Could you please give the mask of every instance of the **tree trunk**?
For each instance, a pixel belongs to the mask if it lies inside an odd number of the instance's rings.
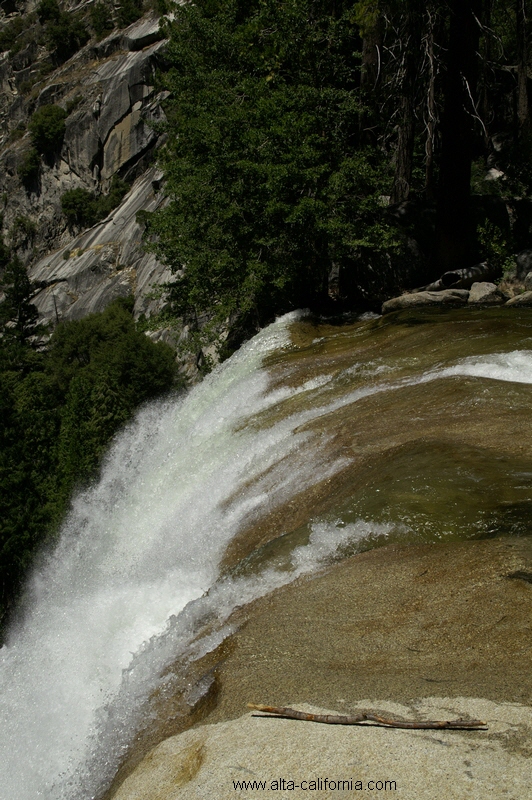
[[[483,0],[448,0],[450,15],[449,40],[446,64],[447,70],[444,93],[444,106],[441,125],[441,155],[437,210],[436,235],[437,261],[441,270],[445,271],[466,266],[469,260],[473,235],[470,204],[470,186],[473,149],[473,127],[478,116],[475,100],[477,76],[477,55],[480,34],[479,21],[482,17]]]
[[[365,33],[362,43],[362,59],[361,82],[361,88],[365,91],[373,91],[379,79],[381,64],[382,26],[380,15],[377,22],[369,29]]]
[[[517,111],[519,131],[519,140],[527,135],[530,129],[530,124],[529,103],[527,81],[528,52],[527,31],[526,0],[516,0],[516,28],[517,50],[517,77],[518,83],[517,90]]]
[[[428,79],[426,97],[425,124],[426,129],[425,148],[425,198],[429,203],[435,199],[434,178],[434,142],[437,119],[436,94],[435,90],[436,74],[434,43],[434,30],[436,22],[436,10],[433,4],[429,4],[427,10],[426,32],[424,37],[425,53],[428,69]]]
[[[364,109],[360,116],[360,143],[374,144],[373,130],[376,126],[375,119],[378,105],[376,101],[377,95],[376,91],[381,72],[383,24],[381,15],[379,11],[375,18],[374,22],[364,27],[362,43],[361,78],[361,94],[363,99]]]
[[[493,36],[486,32],[483,37],[482,46],[480,53],[481,57],[481,70],[479,90],[479,108],[482,119],[486,127],[485,132],[485,144],[486,156],[492,151],[491,139],[488,132],[493,114],[492,103],[490,95],[490,74],[492,58],[492,50]],[[484,0],[484,14],[482,19],[482,23],[485,30],[489,31],[491,27],[493,4],[493,0]]]
[[[396,155],[396,166],[392,191],[390,201],[393,204],[404,202],[409,198],[412,173],[414,138],[414,104],[412,98],[403,94],[400,100],[400,113],[401,119],[398,130],[398,139]]]
[[[422,17],[419,0],[411,0],[406,9],[402,49],[403,56],[402,60],[400,82],[400,112],[398,128],[398,136],[394,182],[391,197],[391,203],[400,203],[408,200],[412,174],[415,127],[416,80],[420,58],[421,38],[421,27]]]

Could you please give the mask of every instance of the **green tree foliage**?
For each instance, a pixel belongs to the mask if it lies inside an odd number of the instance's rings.
[[[14,597],[22,579],[38,548],[53,535],[67,507],[73,489],[95,477],[103,453],[111,438],[130,417],[139,404],[170,388],[174,384],[175,368],[173,352],[167,345],[154,343],[136,330],[132,317],[132,302],[118,299],[101,314],[93,314],[79,321],[60,324],[54,332],[46,351],[34,351],[30,345],[35,316],[20,311],[29,307],[29,285],[22,278],[22,268],[17,267],[17,276],[6,279],[7,298],[1,306],[0,373],[0,409],[3,421],[0,431],[0,621]],[[13,332],[13,321],[19,325],[18,339]]]
[[[23,185],[27,190],[31,190],[35,185],[39,176],[41,165],[41,158],[36,148],[33,147],[25,153],[18,167],[17,172],[20,179]]]
[[[57,22],[50,22],[46,27],[46,37],[48,46],[52,53],[56,64],[62,64],[71,57],[86,44],[90,37],[89,33],[82,20],[74,15],[64,12],[60,16]]]
[[[33,64],[38,52],[37,48],[42,42],[41,32],[36,24],[38,18],[35,12],[27,12],[11,18],[8,22],[3,16],[0,33],[0,52],[9,51],[10,57],[25,49],[24,63],[28,65],[28,61]],[[2,7],[6,10],[3,2]]]
[[[102,37],[113,30],[113,24],[111,10],[107,4],[102,2],[95,2],[90,9],[90,14],[91,24],[97,37]]]
[[[115,175],[112,179],[108,194],[100,194],[97,199],[96,212],[98,220],[106,217],[112,210],[118,206],[131,187],[129,183]]]
[[[530,215],[519,199],[532,196],[532,154],[530,72],[530,17],[525,0],[425,0],[358,0],[351,4],[329,0],[250,0],[200,0],[180,6],[169,29],[168,143],[163,161],[171,203],[147,222],[147,235],[177,276],[171,294],[175,310],[219,327],[236,318],[254,315],[259,322],[292,305],[323,306],[332,274],[339,274],[340,296],[350,304],[401,288],[433,280],[446,269],[463,267],[491,256],[482,231],[497,227],[499,241],[506,241],[504,259],[530,244]],[[421,257],[413,270],[392,252],[409,237],[416,239]],[[492,167],[505,173],[495,186],[484,179]],[[509,213],[495,201],[472,196],[476,193],[496,195],[506,202]],[[396,218],[396,232],[387,223]]]
[[[365,35],[374,28],[377,23],[382,10],[380,0],[357,0],[353,5],[353,17],[359,28],[362,36]]]
[[[61,9],[57,0],[41,0],[37,7],[37,13],[41,23],[46,23],[51,21],[56,22],[58,21],[61,15]]]
[[[56,440],[59,423],[54,388],[43,372],[32,371],[22,379],[19,373],[3,369],[0,373],[0,392],[3,424],[0,428],[0,622],[12,599],[21,579],[29,565],[51,519],[49,500],[56,488],[54,469],[56,458]],[[33,361],[33,368],[40,366],[40,359]]]
[[[36,224],[30,219],[23,215],[17,215],[14,220],[11,229],[10,234],[12,245],[14,248],[30,246],[33,242],[37,231]]]
[[[34,334],[38,316],[37,308],[31,303],[32,287],[25,268],[16,256],[6,265],[0,286],[4,294],[4,298],[0,304],[0,325],[4,339],[10,340],[14,339],[20,343],[26,343],[30,336]]]
[[[149,219],[148,234],[158,236],[157,251],[178,275],[171,296],[178,312],[195,316],[207,313],[212,320],[208,336],[228,319],[254,316],[259,323],[280,311],[302,305],[326,305],[329,273],[336,264],[348,275],[357,272],[361,252],[368,248],[378,252],[398,247],[397,237],[388,225],[379,199],[389,184],[385,164],[378,153],[356,150],[360,106],[356,94],[359,78],[355,53],[359,41],[350,3],[325,0],[252,1],[202,1],[176,8],[176,22],[169,27],[170,42],[168,53],[171,69],[164,82],[173,95],[167,110],[169,139],[163,159],[172,203]],[[389,276],[382,276],[380,290]]]
[[[33,115],[28,125],[32,144],[36,151],[42,155],[50,157],[57,153],[61,146],[65,131],[65,119],[67,115],[65,110],[56,105],[46,105],[40,107]]]
[[[131,24],[141,17],[143,12],[143,4],[142,0],[122,0],[122,1],[118,10],[118,21],[121,26],[126,26]]]
[[[24,17],[21,15],[11,20],[0,32],[0,52],[10,51],[10,53],[16,52],[18,50],[16,41],[23,32],[26,26]]]
[[[62,11],[57,0],[41,0],[37,7],[37,12],[39,19],[44,26],[46,42],[56,64],[61,64],[73,55],[89,40],[90,36],[80,15]]]
[[[61,196],[61,207],[70,227],[76,226],[86,227],[94,224],[105,217],[119,204],[131,186],[127,183],[114,175],[108,195],[97,195],[82,188],[68,190]]]
[[[77,189],[67,190],[61,197],[61,207],[69,226],[91,226],[96,220],[96,198],[94,193],[82,188],[75,188]]]

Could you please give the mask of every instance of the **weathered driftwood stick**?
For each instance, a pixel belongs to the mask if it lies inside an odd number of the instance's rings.
[[[277,707],[248,703],[249,708],[281,717],[328,724],[357,725],[367,722],[373,722],[385,726],[397,728],[416,729],[487,729],[486,723],[478,720],[467,720],[459,719],[451,721],[407,721],[390,718],[385,718],[370,712],[363,712],[353,715],[312,714],[285,707]]]

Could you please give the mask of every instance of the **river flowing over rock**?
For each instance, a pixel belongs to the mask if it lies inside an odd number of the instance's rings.
[[[259,334],[186,395],[148,405],[112,444],[98,483],[76,496],[56,550],[42,555],[0,655],[0,783],[2,800],[73,800],[139,797],[134,769],[147,755],[142,771],[159,763],[153,747],[203,720],[216,725],[243,716],[245,703],[304,704],[340,711],[363,705],[396,713],[487,715],[495,761],[518,786],[529,740],[525,722],[532,702],[530,613],[532,564],[530,529],[532,494],[530,395],[532,380],[532,316],[528,309],[427,309],[330,325],[299,313],[286,316]],[[397,756],[413,745],[463,755],[480,797],[488,784],[472,743],[487,733],[406,734],[394,738]],[[170,757],[205,738],[205,750],[174,769],[205,797],[213,795],[201,766],[216,759],[210,730],[198,728],[163,749]],[[406,780],[403,769],[393,776],[391,762],[381,762],[386,775],[379,774],[375,743],[389,732],[373,732],[365,745],[365,778]],[[315,741],[303,752],[307,769],[326,771],[327,762],[317,763],[315,732],[292,722],[281,729],[290,741]],[[283,764],[282,740],[268,721],[257,721],[267,731],[271,764]],[[230,729],[237,738],[258,720],[249,718]],[[222,742],[225,728],[214,727],[212,737]],[[234,790],[224,784],[218,794],[229,797]],[[426,779],[438,780],[433,763]]]

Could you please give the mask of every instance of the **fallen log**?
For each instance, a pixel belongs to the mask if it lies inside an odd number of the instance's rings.
[[[493,267],[487,262],[482,262],[469,268],[459,269],[453,270],[445,273],[436,281],[432,283],[414,290],[414,292],[431,291],[440,291],[452,288],[469,289],[474,282],[479,282],[491,280],[495,275]]]
[[[367,722],[374,723],[379,726],[409,729],[431,729],[470,730],[487,729],[487,724],[479,720],[468,720],[460,719],[449,721],[409,721],[383,717],[371,712],[362,712],[352,715],[313,714],[299,711],[288,707],[279,707],[248,703],[248,708],[266,713],[270,717],[286,718],[328,724],[351,725],[361,725]]]

